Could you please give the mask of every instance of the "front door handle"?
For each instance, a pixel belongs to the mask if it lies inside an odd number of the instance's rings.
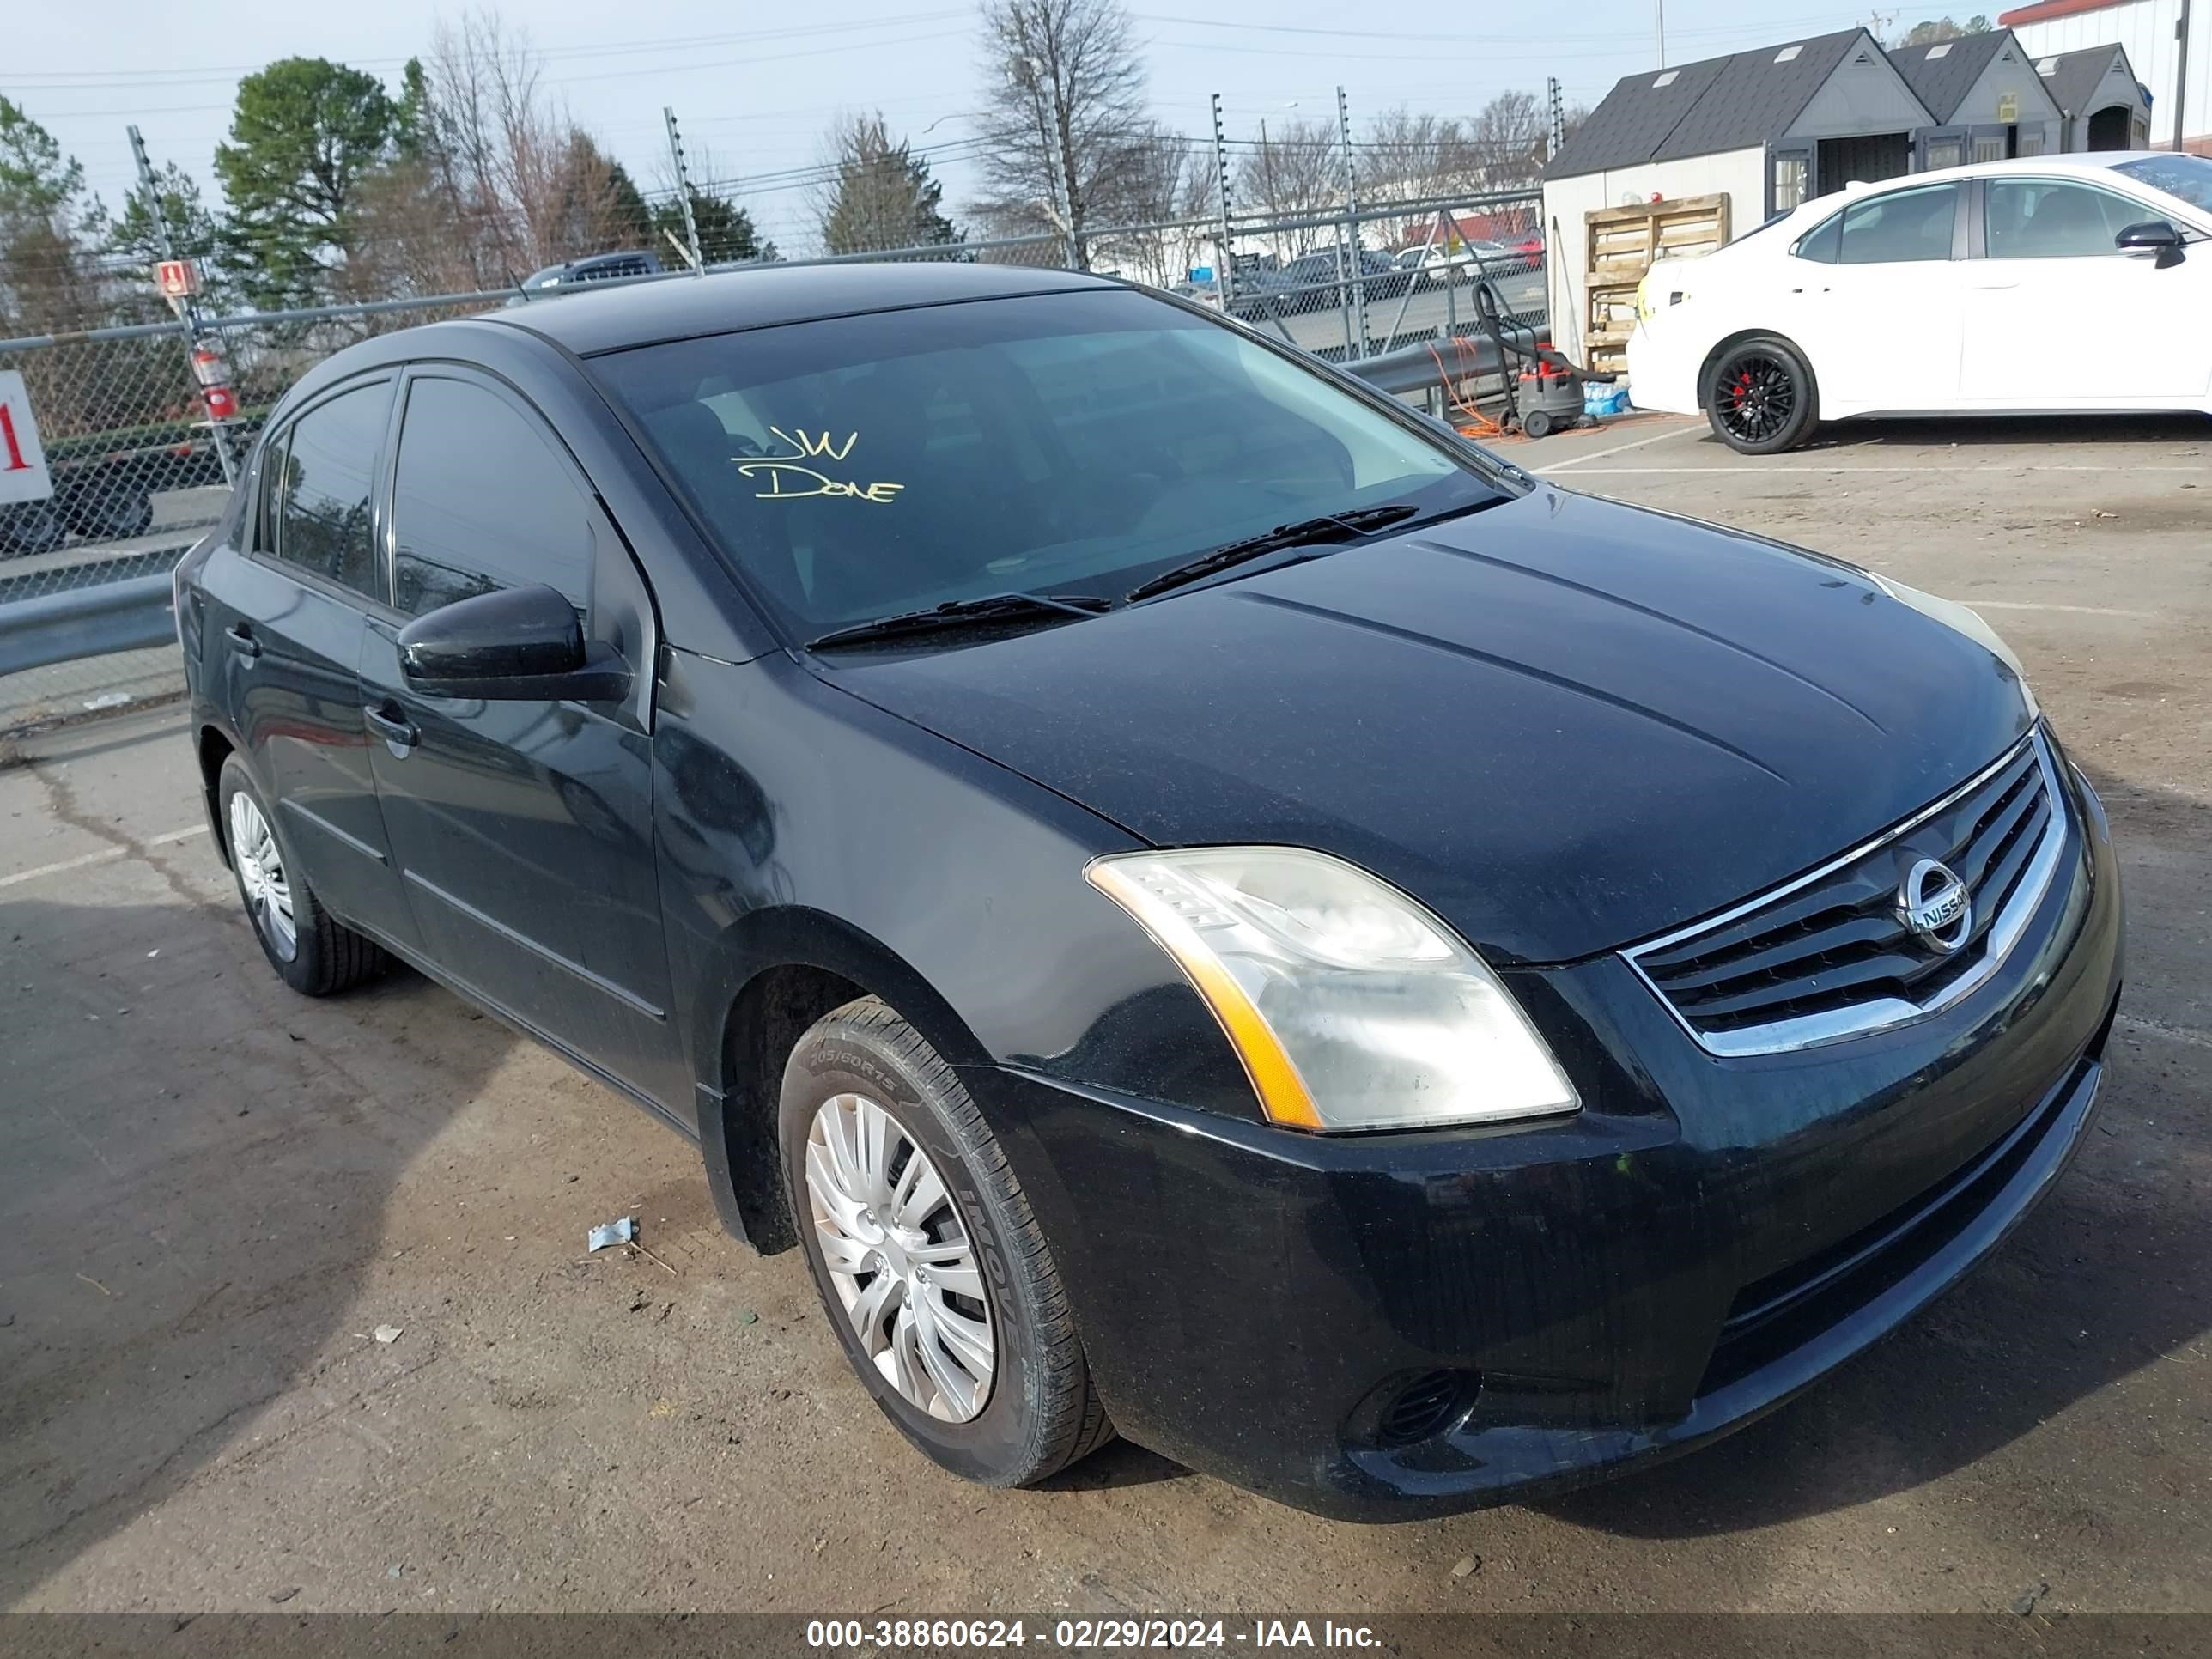
[[[384,708],[374,705],[363,708],[363,716],[367,724],[385,739],[396,756],[403,756],[420,742],[420,734],[417,727],[403,717],[386,713]]]
[[[261,655],[262,647],[244,623],[234,623],[225,629],[225,636],[231,647],[240,656],[250,661]]]
[[[1976,281],[1970,285],[1978,291],[1992,291],[2014,289],[2019,285],[2017,281]]]

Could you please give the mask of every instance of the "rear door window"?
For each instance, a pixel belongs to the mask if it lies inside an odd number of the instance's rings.
[[[1850,206],[1842,216],[1838,263],[1844,264],[1923,262],[1949,259],[1953,248],[1958,187],[1953,184],[1892,191]]]
[[[592,504],[541,421],[483,383],[437,375],[421,375],[410,382],[397,459],[393,504],[395,605],[405,615],[419,615],[465,598],[513,586],[543,584],[557,589],[581,611],[588,607],[594,546]]]
[[[370,505],[376,465],[385,436],[391,399],[388,381],[350,390],[310,410],[294,422],[283,443],[281,468],[272,485],[276,533],[274,552],[278,561],[380,601],[384,586],[374,548]]]

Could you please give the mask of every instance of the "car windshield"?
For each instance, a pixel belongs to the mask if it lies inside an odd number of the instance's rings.
[[[799,639],[945,602],[1016,592],[1113,597],[1220,545],[1318,516],[1393,503],[1413,508],[1404,523],[1497,499],[1514,487],[1241,331],[1129,290],[1097,290],[903,309],[647,346],[597,357],[592,368],[642,425],[726,552]]]
[[[2143,158],[2118,164],[2114,169],[2201,210],[2212,211],[2212,159],[2191,155],[2164,155]]]

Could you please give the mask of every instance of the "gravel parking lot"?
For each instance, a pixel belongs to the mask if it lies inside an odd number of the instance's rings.
[[[992,1494],[957,1484],[909,1450],[848,1374],[796,1254],[757,1260],[718,1231],[692,1147],[555,1060],[410,974],[319,1005],[293,997],[267,972],[202,829],[191,758],[173,709],[59,731],[0,758],[0,1607],[83,1610],[718,1609],[819,1613],[1646,1610],[2212,1611],[2212,425],[2201,422],[1849,427],[1790,457],[1739,458],[1691,422],[1655,418],[1516,447],[1513,459],[1559,483],[1782,536],[1974,605],[2014,641],[2072,750],[2106,796],[2129,884],[2132,953],[2099,1131],[2058,1191],[1983,1273],[1915,1326],[1784,1411],[1705,1453],[1571,1497],[1427,1523],[1359,1528],[1312,1520],[1120,1444],[1042,1491]],[[632,1212],[655,1256],[583,1255],[586,1227]]]

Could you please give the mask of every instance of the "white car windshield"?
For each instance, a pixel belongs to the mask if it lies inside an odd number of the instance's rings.
[[[2114,170],[2180,199],[2202,210],[2212,211],[2212,159],[2194,155],[2171,155],[2146,157],[2118,164]]]

